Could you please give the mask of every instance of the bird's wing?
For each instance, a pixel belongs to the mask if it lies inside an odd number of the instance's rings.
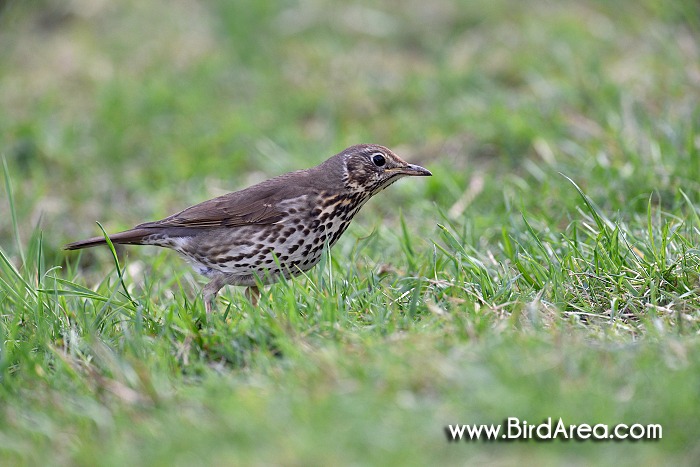
[[[274,224],[286,216],[284,206],[280,206],[280,201],[303,196],[299,186],[284,184],[275,179],[271,179],[258,185],[236,192],[231,193],[200,203],[159,221],[140,224],[135,228],[176,227],[196,228],[235,227],[249,225]]]

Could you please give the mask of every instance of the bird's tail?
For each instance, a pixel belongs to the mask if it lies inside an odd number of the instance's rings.
[[[153,234],[153,230],[137,228],[114,234],[108,236],[113,244],[144,244],[147,238]],[[74,250],[93,247],[106,244],[105,236],[99,236],[71,243],[64,246],[64,249],[69,250]]]

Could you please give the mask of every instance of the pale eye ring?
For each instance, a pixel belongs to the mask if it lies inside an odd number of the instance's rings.
[[[372,161],[376,166],[381,167],[385,165],[386,161],[385,157],[380,153],[376,153],[372,155]]]

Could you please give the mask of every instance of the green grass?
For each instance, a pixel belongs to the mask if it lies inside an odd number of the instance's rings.
[[[699,461],[700,335],[700,27],[697,3],[690,1],[529,1],[337,2],[64,2],[7,2],[0,13],[0,148],[5,196],[0,197],[0,463],[11,465],[281,465],[556,464],[696,465]],[[99,233],[98,220],[108,233],[161,217],[208,198],[293,169],[311,166],[359,141],[384,144],[435,173],[430,179],[402,180],[368,203],[332,252],[307,276],[269,286],[254,308],[235,287],[222,291],[217,314],[207,319],[199,292],[202,282],[175,253],[147,247],[65,253],[62,244]],[[447,442],[445,425],[500,423],[509,416],[537,424],[549,416],[569,424],[662,424],[663,439],[655,441]]]

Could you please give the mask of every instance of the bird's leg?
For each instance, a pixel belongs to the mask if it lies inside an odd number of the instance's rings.
[[[212,295],[207,297],[205,295],[204,300],[206,315],[209,316],[211,315],[213,310],[216,294],[215,293]]]
[[[211,281],[206,284],[202,290],[203,299],[207,316],[211,314],[213,310],[216,297],[221,288],[227,284],[225,275],[221,275],[214,277]]]
[[[260,296],[260,291],[258,287],[256,286],[249,286],[245,291],[245,295],[247,299],[251,302],[254,307],[256,307],[258,303],[258,300]]]

